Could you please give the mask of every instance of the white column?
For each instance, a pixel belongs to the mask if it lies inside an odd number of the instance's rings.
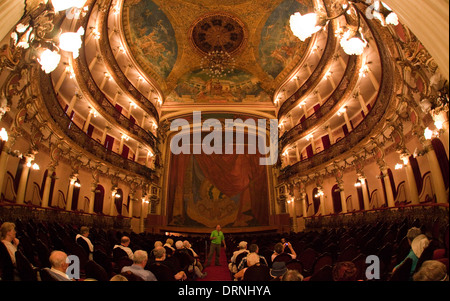
[[[363,195],[363,199],[365,210],[369,210],[370,208],[370,197],[368,193],[366,182],[366,181],[365,177],[361,176],[358,177],[358,178],[361,184],[361,187]]]
[[[404,154],[400,155],[400,159],[403,161],[405,169],[406,175],[406,179],[409,195],[409,200],[410,198],[412,204],[418,204],[420,203],[417,185],[412,167],[409,161],[409,154]]]
[[[446,191],[442,173],[436,154],[432,146],[430,141],[427,140],[428,150],[426,156],[428,160],[430,168],[432,180],[432,184],[433,190],[436,196],[436,203],[448,203],[448,195]]]
[[[55,170],[56,169],[52,166],[50,166],[47,170],[47,175],[46,179],[43,193],[42,202],[41,206],[45,208],[48,207],[48,201],[49,203],[51,185],[52,179],[52,175]]]
[[[29,166],[34,159],[34,155],[29,154],[25,156],[26,160],[23,167],[21,175],[19,181],[17,193],[16,198],[16,203],[19,204],[24,204],[25,202],[26,191],[28,176],[29,176],[30,166]]]
[[[83,132],[86,132],[90,124],[90,123],[93,113],[92,109],[90,110],[84,125],[83,128]]]
[[[338,182],[338,186],[340,191],[341,205],[342,209],[342,213],[347,213],[348,211],[346,200],[346,194],[345,196],[344,186],[343,182],[339,183]]]
[[[76,175],[72,175],[70,178],[69,186],[68,191],[67,199],[66,204],[66,211],[71,211],[73,195],[74,186],[77,180],[77,179]]]
[[[389,177],[387,170],[387,167],[380,167],[382,174],[383,178],[382,179],[385,185],[386,195],[387,199],[387,203],[388,207],[395,207],[395,201],[393,193],[392,184]]]
[[[96,194],[96,189],[98,185],[99,184],[95,181],[91,183],[90,197],[90,201],[89,206],[88,213],[94,213],[95,198]]]
[[[345,121],[346,124],[349,132],[353,130],[353,128],[351,124],[346,110],[345,112],[344,110],[343,114]]]
[[[367,116],[368,112],[369,112],[366,104],[365,101],[360,92],[359,92],[357,97],[359,101],[363,111]]]

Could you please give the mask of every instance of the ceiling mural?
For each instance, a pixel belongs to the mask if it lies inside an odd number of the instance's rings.
[[[271,13],[261,32],[261,42],[259,48],[259,56],[258,60],[264,70],[275,79],[286,67],[291,65],[299,55],[301,55],[306,51],[307,43],[304,43],[294,36],[290,28],[289,21],[290,16],[296,12],[301,12],[302,15],[311,11],[312,3],[305,1],[300,2],[295,0],[285,0]]]
[[[212,0],[173,0],[169,2],[162,0],[125,0],[124,4],[123,25],[126,41],[136,62],[144,73],[156,83],[164,98],[164,103],[223,103],[270,102],[274,92],[296,67],[306,53],[310,41],[302,42],[293,35],[289,26],[289,16],[298,11],[304,13],[313,11],[313,0],[285,0],[265,1],[231,0],[220,1]],[[202,70],[202,61],[209,51],[223,50],[230,54],[235,62],[234,70],[218,80],[211,80]]]
[[[131,50],[135,57],[143,59],[150,64],[151,69],[163,78],[167,78],[174,66],[177,58],[178,52],[177,42],[175,38],[175,32],[165,13],[152,0],[131,0],[126,2],[129,14],[128,16],[130,33],[129,42],[131,46]]]
[[[270,102],[271,98],[261,87],[260,83],[256,77],[246,71],[240,70],[235,70],[228,73],[222,79],[211,79],[205,71],[199,69],[193,72],[185,74],[179,81],[174,91],[170,93],[166,100],[168,102],[199,103],[219,103],[217,104],[232,103],[263,102]]]

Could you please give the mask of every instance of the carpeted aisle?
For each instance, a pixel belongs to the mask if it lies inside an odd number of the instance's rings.
[[[215,266],[214,263],[214,259],[213,257],[212,263],[209,267],[205,267],[203,272],[207,272],[207,276],[203,279],[197,279],[197,281],[232,281],[231,277],[230,272],[228,268],[228,265],[224,248],[221,248],[220,262],[221,266]],[[206,261],[204,264],[206,265]]]

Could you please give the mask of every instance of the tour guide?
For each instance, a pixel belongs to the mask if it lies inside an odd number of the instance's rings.
[[[211,263],[212,258],[214,251],[215,253],[215,264],[216,266],[220,266],[219,257],[220,257],[221,245],[223,241],[224,247],[225,249],[226,247],[225,240],[223,232],[221,230],[221,226],[217,225],[215,230],[212,231],[211,234],[210,238],[211,242],[210,247],[210,251],[208,256],[207,265],[208,267]]]

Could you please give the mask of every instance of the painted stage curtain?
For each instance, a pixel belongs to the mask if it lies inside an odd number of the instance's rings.
[[[243,154],[221,155],[213,154],[187,155],[181,154],[172,156],[169,180],[169,189],[168,194],[169,200],[169,222],[176,224],[187,226],[186,220],[193,220],[198,223],[209,227],[216,222],[225,225],[238,227],[268,225],[268,198],[267,167],[259,165],[259,156]],[[203,212],[195,212],[194,210],[206,210]],[[218,210],[216,213],[211,211]],[[210,214],[209,219],[206,215]]]

